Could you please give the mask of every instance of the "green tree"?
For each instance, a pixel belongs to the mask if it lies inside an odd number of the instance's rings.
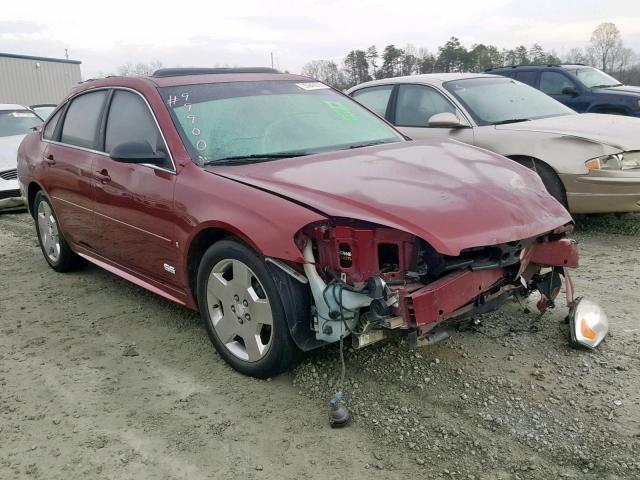
[[[471,72],[482,72],[490,68],[498,67],[503,65],[503,57],[499,50],[493,45],[475,44],[468,53],[466,65],[466,69]]]
[[[348,85],[351,86],[371,80],[369,73],[369,65],[365,50],[352,50],[346,55],[344,62],[344,70]]]
[[[455,37],[451,37],[442,47],[439,47],[438,52],[437,68],[443,72],[463,72],[466,66],[468,59],[468,53],[465,47],[460,43],[459,39]]]
[[[366,51],[366,57],[369,64],[370,69],[369,74],[372,78],[378,78],[378,69],[377,60],[379,56],[376,46],[372,45],[372,46],[368,47]]]
[[[385,47],[382,57],[383,63],[380,70],[380,78],[388,78],[400,75],[400,66],[402,59],[404,53],[402,49],[396,47],[392,44]]]
[[[419,48],[417,56],[418,61],[417,68],[417,72],[421,74],[426,74],[434,72],[436,67],[437,58],[425,48]]]

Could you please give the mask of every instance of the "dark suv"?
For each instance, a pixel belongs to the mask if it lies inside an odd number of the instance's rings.
[[[640,116],[640,87],[626,86],[607,74],[595,68],[578,64],[569,65],[524,65],[490,69],[485,72],[510,77],[540,90],[578,112],[617,114],[633,116]]]

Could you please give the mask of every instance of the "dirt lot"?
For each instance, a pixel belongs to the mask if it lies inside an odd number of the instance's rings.
[[[568,348],[562,308],[538,319],[531,302],[523,306],[514,303],[482,318],[482,324],[471,331],[457,332],[447,342],[435,347],[410,352],[401,343],[390,343],[347,354],[348,380],[344,393],[356,419],[351,427],[337,432],[328,428],[326,404],[339,367],[336,347],[313,353],[291,373],[265,382],[246,378],[229,369],[214,352],[196,315],[146,292],[92,265],[77,273],[61,275],[48,268],[38,248],[31,220],[25,213],[0,216],[0,478],[89,479],[239,478],[256,479],[308,478],[416,478],[469,479],[640,478],[640,324],[638,320],[640,281],[640,217],[580,219],[582,266],[574,275],[577,291],[606,305],[612,326],[611,336],[596,353]]]

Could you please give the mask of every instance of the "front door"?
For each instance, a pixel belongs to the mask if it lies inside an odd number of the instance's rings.
[[[153,148],[166,154],[166,164],[160,166],[118,162],[107,156],[99,157],[94,163],[94,174],[95,222],[100,235],[97,252],[126,268],[130,268],[151,279],[170,285],[178,285],[176,270],[178,251],[174,239],[174,221],[173,196],[176,177],[173,163],[150,108],[142,95],[132,91],[115,89],[111,99],[105,124],[104,151],[108,154],[114,147],[123,143],[147,141]]]
[[[566,74],[555,71],[543,71],[540,77],[540,90],[579,113],[585,112],[590,102],[588,93],[575,82]]]
[[[411,84],[399,84],[395,98],[390,107],[390,119],[394,125],[406,135],[415,140],[428,139],[442,139],[451,138],[473,145],[474,137],[472,128],[445,128],[429,126],[429,119],[436,114],[448,112],[454,114],[464,122],[466,122],[461,112],[440,92],[434,88],[425,85]]]

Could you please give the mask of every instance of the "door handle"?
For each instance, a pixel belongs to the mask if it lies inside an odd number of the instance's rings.
[[[53,165],[56,163],[54,158],[53,154],[50,154],[46,156],[44,160],[48,165]]]
[[[111,177],[109,175],[107,170],[106,169],[102,169],[101,171],[96,172],[96,177],[100,182],[104,184],[109,182],[111,181]]]

